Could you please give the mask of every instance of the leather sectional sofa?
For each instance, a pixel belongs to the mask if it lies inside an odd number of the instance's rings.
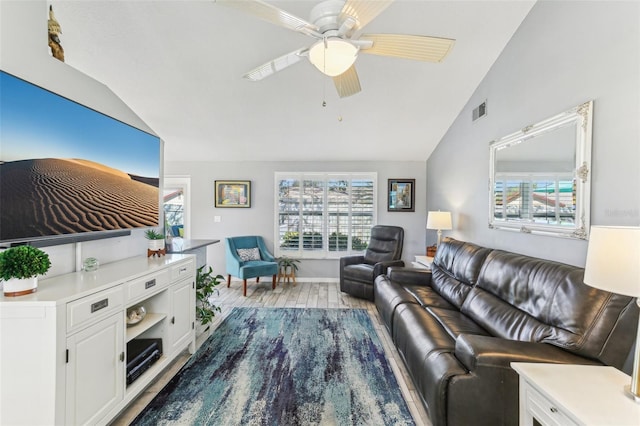
[[[638,309],[633,298],[598,290],[583,284],[583,269],[576,267],[476,245],[447,238],[438,247],[431,271],[408,268],[390,268],[387,274],[376,277],[374,289],[375,304],[408,370],[434,425],[518,425],[518,375],[510,367],[511,362],[537,362],[611,365],[621,369],[628,361],[637,327]]]

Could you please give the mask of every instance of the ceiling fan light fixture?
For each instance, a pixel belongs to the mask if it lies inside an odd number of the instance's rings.
[[[316,42],[309,50],[309,61],[320,71],[329,76],[334,77],[342,74],[350,68],[357,58],[358,48],[349,42],[339,38],[331,38]]]

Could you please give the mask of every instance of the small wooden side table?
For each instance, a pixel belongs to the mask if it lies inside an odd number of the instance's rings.
[[[296,286],[295,272],[292,268],[289,273],[284,272],[281,270],[279,270],[277,278],[278,285],[279,284],[281,279],[284,279],[284,282],[291,283],[291,279],[293,282],[293,286]]]

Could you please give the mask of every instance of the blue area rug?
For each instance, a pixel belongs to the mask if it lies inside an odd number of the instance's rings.
[[[134,421],[134,425],[340,425],[414,425],[413,421],[369,316],[365,310],[355,309],[235,308],[212,335]]]

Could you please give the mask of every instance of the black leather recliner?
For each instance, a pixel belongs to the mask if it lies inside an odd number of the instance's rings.
[[[388,267],[393,266],[405,266],[401,259],[403,246],[404,232],[403,228],[395,226],[376,225],[372,228],[370,241],[364,255],[349,256],[340,258],[340,290],[353,296],[373,301],[374,297],[373,286],[376,276],[386,274]]]

